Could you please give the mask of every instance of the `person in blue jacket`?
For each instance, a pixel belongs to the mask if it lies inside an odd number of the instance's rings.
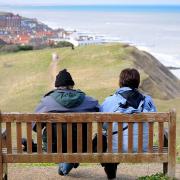
[[[103,112],[125,113],[128,114],[144,112],[155,112],[156,108],[152,99],[149,95],[146,95],[139,92],[138,89],[140,82],[140,76],[139,72],[135,69],[132,69],[128,68],[123,70],[120,74],[119,81],[119,86],[120,88],[116,90],[116,92],[111,96],[107,97],[100,107],[100,111]],[[103,164],[105,172],[106,172],[108,179],[112,179],[116,177],[117,165],[119,164],[108,163],[104,164]],[[118,152],[118,123],[114,121],[113,126],[113,152]],[[123,123],[123,152],[127,152],[128,150],[128,127],[127,123]],[[137,152],[138,148],[138,124],[134,122],[133,127],[133,152]],[[147,123],[143,123],[143,151],[147,151],[148,145],[148,125]],[[108,124],[104,122],[103,127],[106,131],[108,128]]]
[[[36,108],[35,112],[39,113],[54,112],[58,113],[77,112],[95,112],[99,111],[99,106],[98,101],[89,96],[88,96],[83,92],[82,91],[73,89],[73,88],[75,84],[69,72],[65,69],[58,73],[56,77],[55,84],[56,89],[53,90],[47,93],[41,100],[41,101]],[[63,176],[67,175],[73,167],[74,168],[75,168],[80,164],[76,163],[69,163],[63,162],[65,163],[60,163],[59,166],[58,173]],[[62,149],[63,153],[67,153],[67,124],[63,122],[62,127]],[[73,152],[77,152],[77,124],[74,123],[72,127],[72,142]],[[52,124],[52,150],[53,152],[57,152],[57,140],[56,123]],[[82,146],[83,152],[87,152],[87,123],[83,123],[82,130],[83,135]],[[46,129],[45,124],[42,124],[43,132],[42,138],[43,140],[43,147],[44,151],[47,151],[47,133]],[[36,124],[33,124],[33,129],[36,133]]]

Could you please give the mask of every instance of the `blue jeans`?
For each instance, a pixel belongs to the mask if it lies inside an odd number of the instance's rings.
[[[58,172],[60,175],[67,175],[71,170],[71,169],[75,167],[75,168],[80,164],[74,163],[59,163],[59,167]]]

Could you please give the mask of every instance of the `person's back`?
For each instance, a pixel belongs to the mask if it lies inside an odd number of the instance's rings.
[[[36,108],[35,112],[39,113],[50,112],[62,113],[73,112],[92,112],[99,111],[99,108],[98,101],[94,99],[91,97],[85,95],[85,93],[79,90],[73,90],[74,82],[70,74],[64,69],[65,70],[60,71],[58,75],[56,77],[55,85],[56,89],[47,93],[42,99],[40,103]],[[60,175],[67,175],[71,169],[75,166],[77,166],[77,164],[71,163],[60,163],[59,167],[59,171],[58,171]],[[62,147],[63,153],[67,152],[67,124],[63,122],[62,127]],[[82,147],[84,153],[87,151],[87,124],[83,123],[82,131],[83,135]],[[72,129],[73,152],[77,152],[77,124],[74,123]],[[53,142],[52,148],[53,152],[56,152],[57,146],[57,139],[56,124],[52,124],[52,144]],[[46,128],[44,123],[42,126],[44,128],[43,133],[43,147],[46,152],[47,149],[47,143]],[[36,131],[36,125],[34,125],[32,130]]]
[[[140,81],[140,76],[139,72],[135,69],[125,69],[121,72],[120,76],[119,83],[120,88],[111,96],[107,97],[103,103],[102,104],[100,110],[102,112],[117,112],[130,114],[134,113],[147,112],[155,112],[156,108],[153,102],[151,97],[141,94],[138,90],[139,85]],[[109,179],[110,178],[114,178],[116,177],[116,173],[117,165],[113,164],[105,164],[105,171]],[[117,152],[118,150],[118,125],[115,121],[115,123],[113,123],[113,152]],[[128,150],[128,125],[127,123],[123,123],[123,152],[127,152]],[[138,127],[137,123],[133,123],[133,151],[137,153],[138,145]],[[148,146],[148,127],[147,123],[143,123],[143,151],[146,151]],[[107,130],[108,128],[108,124],[103,124],[103,128]]]

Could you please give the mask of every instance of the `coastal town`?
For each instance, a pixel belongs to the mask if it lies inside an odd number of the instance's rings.
[[[94,44],[99,44],[103,43],[103,39],[99,37],[87,35],[87,34],[80,33],[75,30],[71,31],[63,29],[64,28],[53,29],[51,28],[47,25],[41,22],[34,18],[29,18],[23,17],[17,14],[10,13],[4,12],[0,12],[0,45],[12,44],[23,45],[29,45],[36,46],[45,45],[50,46],[57,43],[61,41],[66,41],[71,43],[75,46]]]

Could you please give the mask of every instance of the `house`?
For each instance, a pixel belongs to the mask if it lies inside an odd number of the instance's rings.
[[[31,36],[29,35],[17,35],[16,42],[16,44],[26,45],[29,44],[30,40],[31,40]]]

